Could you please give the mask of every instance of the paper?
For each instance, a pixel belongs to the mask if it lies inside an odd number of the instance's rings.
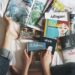
[[[9,0],[0,0],[0,17],[3,17],[7,7]]]
[[[75,0],[54,0],[52,6],[52,10],[55,11],[71,11],[75,10]]]

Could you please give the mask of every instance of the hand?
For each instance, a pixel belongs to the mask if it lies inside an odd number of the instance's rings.
[[[25,66],[24,64],[24,70],[23,75],[28,75],[28,73],[29,67],[32,61],[33,53],[31,52],[29,56],[26,50],[24,50],[24,62]]]
[[[5,17],[5,19],[8,24],[6,33],[6,37],[10,38],[11,36],[11,39],[17,39],[20,31],[20,25],[12,20],[11,18]]]
[[[25,66],[28,66],[29,67],[32,61],[33,53],[31,51],[29,56],[26,50],[24,50],[24,62]]]
[[[43,69],[44,75],[51,75],[50,69],[50,65],[52,60],[52,55],[50,50],[48,50],[42,55],[41,56],[41,64]]]
[[[44,66],[49,66],[52,60],[52,56],[51,51],[47,50],[44,54],[41,55],[41,64]]]

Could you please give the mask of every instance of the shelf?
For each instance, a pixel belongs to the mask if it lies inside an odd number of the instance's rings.
[[[30,25],[26,25],[29,27],[42,32],[44,31],[40,28],[36,26]]]
[[[27,39],[21,39],[19,40],[23,43],[29,42],[33,42],[33,40]]]

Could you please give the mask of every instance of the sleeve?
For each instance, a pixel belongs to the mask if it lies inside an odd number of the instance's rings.
[[[6,75],[7,72],[9,68],[9,51],[8,51],[4,49],[0,49],[0,75]]]
[[[7,72],[9,68],[9,59],[2,56],[0,56],[0,75],[6,75]]]

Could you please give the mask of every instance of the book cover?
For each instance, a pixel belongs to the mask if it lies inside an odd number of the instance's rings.
[[[51,38],[55,39],[56,38],[67,35],[68,33],[69,35],[69,23],[68,16],[66,12],[55,12],[53,13],[46,13],[45,16],[45,20],[44,33],[44,37]]]
[[[6,11],[5,14],[7,16],[11,17],[14,21],[18,22],[21,26],[25,26],[26,21],[28,16],[31,11],[34,1],[35,0],[10,0]]]
[[[37,24],[35,24],[41,15],[44,9],[47,2],[47,0],[35,0],[34,4],[33,5],[32,10],[29,16],[27,23],[27,25],[32,25],[37,26]]]

